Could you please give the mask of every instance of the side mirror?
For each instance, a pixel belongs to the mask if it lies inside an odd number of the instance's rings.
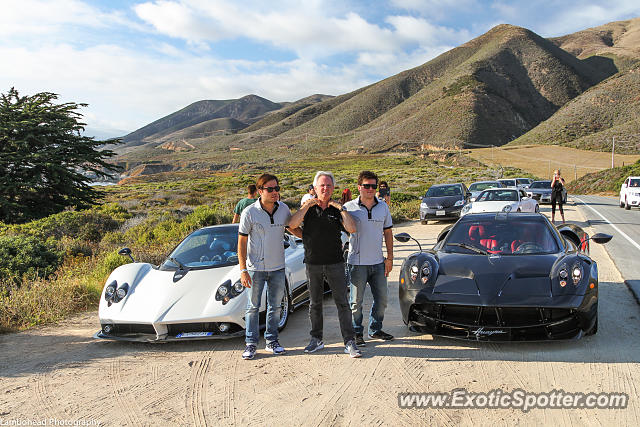
[[[131,260],[132,262],[136,262],[135,261],[131,254],[132,253],[130,249],[126,247],[121,249],[118,252],[119,255],[124,256],[128,256]]]
[[[592,241],[599,244],[604,244],[608,242],[612,239],[613,236],[611,235],[606,234],[602,233],[595,233],[591,238]]]
[[[285,249],[289,248],[291,245],[289,241],[288,242],[288,238],[287,240],[283,240],[284,248]]]
[[[418,245],[420,252],[422,252],[422,249],[420,244],[416,239],[412,237],[407,233],[402,232],[404,233],[399,233],[395,235],[394,236],[395,239],[399,241],[404,243],[409,241],[410,239],[415,241]]]
[[[404,243],[408,242],[411,238],[411,236],[407,233],[406,233],[402,232],[404,233],[399,233],[395,235],[394,236],[395,239],[399,241]]]

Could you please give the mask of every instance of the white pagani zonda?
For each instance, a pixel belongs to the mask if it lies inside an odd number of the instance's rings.
[[[159,266],[134,262],[117,267],[108,278],[100,299],[99,314],[101,330],[95,334],[96,338],[119,340],[154,342],[199,339],[225,338],[245,335],[245,323],[244,319],[248,293],[240,282],[237,250],[238,224],[204,227],[188,235]],[[285,328],[291,310],[308,300],[308,286],[303,262],[304,250],[301,240],[287,234],[284,239],[287,289],[283,298],[279,329]],[[266,295],[263,295],[260,311],[263,325],[266,308]],[[131,256],[131,251],[126,248],[120,251],[121,255]]]
[[[476,200],[471,203],[464,206],[461,212],[461,216],[471,213],[496,212],[539,212],[539,206],[537,201],[532,198],[527,196],[525,190],[513,187],[514,188],[494,188],[485,190],[477,196]]]

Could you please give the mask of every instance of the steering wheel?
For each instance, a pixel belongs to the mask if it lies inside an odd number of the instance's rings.
[[[529,253],[544,252],[544,248],[541,246],[535,243],[531,242],[525,242],[518,246],[516,249],[513,253],[524,254]]]

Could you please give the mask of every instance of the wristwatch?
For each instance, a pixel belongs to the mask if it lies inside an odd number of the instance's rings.
[[[341,211],[345,211],[346,213],[347,209],[344,205],[343,205],[342,204]]]

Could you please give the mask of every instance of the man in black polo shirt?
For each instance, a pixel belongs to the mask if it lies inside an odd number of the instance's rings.
[[[356,226],[352,217],[338,202],[331,199],[335,185],[333,174],[329,172],[319,171],[314,178],[314,186],[317,197],[305,202],[289,221],[289,228],[294,229],[302,225],[302,230],[307,276],[309,280],[310,305],[309,310],[311,325],[311,341],[304,351],[310,353],[324,348],[323,337],[323,310],[324,278],[328,282],[337,308],[341,331],[345,345],[345,352],[352,357],[360,357],[361,353],[356,345],[350,307],[348,301],[341,236],[341,231],[356,232]]]

